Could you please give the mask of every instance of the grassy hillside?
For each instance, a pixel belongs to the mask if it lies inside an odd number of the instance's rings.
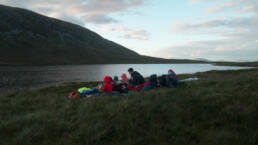
[[[140,55],[135,52],[102,37],[96,33],[77,25],[51,18],[38,14],[28,10],[0,5],[0,64],[23,65],[43,65],[66,64],[91,64],[124,63],[153,63],[180,62],[193,62],[188,60],[167,60],[158,58],[154,58]]]
[[[0,52],[0,61],[4,63],[37,64],[55,64],[86,63],[112,62],[112,58],[119,60],[117,57],[125,58],[138,57],[138,54],[120,45],[105,39],[93,32],[85,28],[66,22],[44,16],[27,10],[0,5],[0,44],[1,47]]]
[[[258,145],[258,92],[257,88],[258,82],[258,69],[253,70],[227,71],[213,71],[188,75],[181,75],[180,78],[195,77],[200,77],[199,81],[189,83],[179,88],[170,89],[162,88],[144,92],[130,94],[123,96],[110,96],[81,99],[69,100],[64,97],[70,92],[82,86],[95,86],[95,83],[68,84],[64,86],[47,88],[39,90],[27,91],[12,95],[0,98],[0,144],[9,145],[9,144],[32,145],[47,145],[51,144],[60,145],[66,144],[73,145],[130,145],[134,144],[145,145],[153,144],[170,145]]]
[[[258,67],[258,61],[253,61],[255,62],[214,62],[215,65],[226,66],[241,66],[254,67]]]

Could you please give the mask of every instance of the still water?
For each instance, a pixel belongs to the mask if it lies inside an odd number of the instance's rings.
[[[130,67],[132,67],[139,72],[145,77],[149,76],[152,74],[162,75],[167,73],[168,69],[172,68],[177,74],[190,73],[202,72],[212,70],[232,70],[245,69],[242,67],[218,66],[216,66],[209,64],[111,64],[107,65],[76,65],[54,66],[28,66],[30,67],[22,66],[18,66],[14,67],[8,66],[0,66],[0,96],[17,91],[27,89],[59,85],[63,83],[74,82],[100,81],[101,81],[105,75],[115,76],[115,75],[119,76],[123,73],[126,73],[128,76],[127,69]]]

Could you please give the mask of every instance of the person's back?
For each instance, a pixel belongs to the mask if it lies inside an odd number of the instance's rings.
[[[131,79],[129,81],[130,86],[128,88],[129,90],[134,91],[141,91],[144,87],[144,83],[145,81],[142,75],[136,71],[133,70],[133,68],[129,68],[128,71],[131,75]]]
[[[107,76],[105,76],[104,79],[104,83],[102,89],[103,94],[104,92],[111,93],[112,93],[112,88],[113,86],[111,82],[111,77]]]
[[[167,80],[167,86],[170,87],[176,87],[178,84],[178,77],[176,73],[171,69],[168,71]]]
[[[135,86],[139,85],[144,84],[145,81],[142,75],[136,71],[134,71],[131,75],[132,79],[131,80],[132,85]]]
[[[150,84],[151,88],[157,88],[158,86],[158,81],[157,76],[158,75],[154,74],[150,76]]]
[[[167,75],[161,75],[163,76],[159,76],[158,79],[159,86],[163,87],[167,87]]]

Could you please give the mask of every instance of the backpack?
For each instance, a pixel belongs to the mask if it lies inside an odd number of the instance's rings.
[[[167,86],[167,75],[163,75],[159,77],[158,78],[160,86],[165,87]]]
[[[172,76],[170,76],[168,75],[166,79],[167,81],[167,87],[171,88],[176,87],[177,87],[178,83],[178,79],[176,77]]]
[[[81,97],[80,93],[74,92],[73,92],[69,94],[69,98],[71,99],[76,98],[81,98]]]
[[[158,87],[158,83],[157,76],[158,75],[154,74],[150,76],[150,86],[154,88]]]

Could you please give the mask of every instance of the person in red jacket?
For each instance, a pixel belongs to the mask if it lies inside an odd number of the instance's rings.
[[[168,75],[169,75],[177,79],[178,79],[178,77],[176,73],[171,69],[168,70]]]
[[[129,84],[129,79],[128,79],[126,74],[124,72],[121,76],[123,84],[124,83]]]
[[[112,93],[112,90],[113,86],[111,81],[111,77],[109,76],[105,76],[104,79],[104,83],[102,88],[102,92],[105,93]]]

